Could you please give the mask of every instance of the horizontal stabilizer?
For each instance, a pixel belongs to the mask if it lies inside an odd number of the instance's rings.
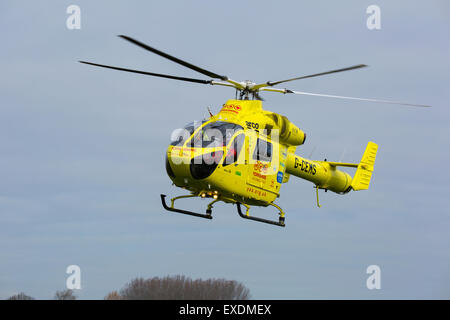
[[[347,163],[337,162],[323,161],[331,165],[331,166],[338,167],[336,166],[347,167],[352,167],[357,168],[359,164],[355,163]]]

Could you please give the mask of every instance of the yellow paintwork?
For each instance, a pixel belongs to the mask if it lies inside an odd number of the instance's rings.
[[[363,190],[368,189],[374,167],[375,160],[378,147],[374,142],[369,142],[364,153],[362,158],[359,164],[351,185],[353,190]]]
[[[301,178],[313,182],[317,187],[340,193],[345,193],[351,190],[349,189],[352,179],[350,175],[337,169],[336,166],[331,164],[326,161],[315,161],[303,158],[294,154],[289,154],[287,162],[287,172]]]
[[[356,190],[367,189],[375,158],[376,150],[376,144],[370,142],[360,164],[352,164],[309,160],[294,154],[298,146],[305,142],[305,134],[285,117],[262,109],[262,102],[258,100],[228,100],[217,115],[212,116],[200,127],[195,130],[192,137],[205,126],[212,122],[220,121],[238,124],[245,129],[234,133],[233,139],[241,133],[245,133],[245,142],[235,163],[224,166],[222,158],[214,172],[208,178],[197,180],[191,176],[189,165],[192,159],[205,153],[220,152],[226,154],[231,146],[216,148],[193,148],[188,145],[190,139],[186,140],[182,146],[169,146],[167,150],[167,158],[173,173],[172,180],[176,186],[187,189],[194,195],[213,198],[226,202],[265,206],[272,204],[279,195],[281,184],[288,182],[290,174],[312,182],[319,188],[327,189],[339,193],[345,193],[352,189]],[[272,158],[270,162],[253,159],[257,138],[272,143]],[[348,174],[337,169],[337,166],[357,167],[357,172],[354,179]]]

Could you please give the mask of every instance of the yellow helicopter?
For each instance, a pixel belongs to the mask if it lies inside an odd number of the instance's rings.
[[[315,185],[317,206],[319,206],[319,189],[329,190],[339,194],[368,189],[373,171],[378,147],[374,142],[369,142],[359,163],[347,163],[327,161],[310,160],[295,154],[296,148],[305,142],[306,134],[284,116],[263,109],[260,92],[274,92],[386,103],[423,107],[430,106],[383,100],[320,94],[276,88],[275,86],[287,82],[367,67],[363,64],[274,82],[256,83],[249,81],[239,82],[184,61],[127,36],[122,35],[118,36],[142,48],[211,78],[211,80],[189,78],[111,66],[84,61],[78,62],[90,65],[122,71],[197,83],[230,87],[236,89],[236,97],[227,101],[216,116],[210,113],[209,118],[197,123],[191,123],[173,132],[171,142],[166,153],[166,172],[176,186],[188,190],[189,194],[172,198],[170,205],[166,205],[166,195],[161,194],[162,205],[166,210],[208,219],[212,219],[212,209],[214,204],[220,201],[237,205],[238,214],[243,218],[284,227],[285,223],[285,213],[274,201],[278,198],[282,184],[288,182],[291,175],[310,181]],[[179,209],[174,206],[176,200],[189,197],[211,198],[212,200],[207,206],[205,214]],[[251,216],[249,211],[251,206],[274,206],[278,211],[278,221]],[[337,168],[348,167],[357,168],[354,177]],[[241,209],[241,205],[246,208],[244,214]]]

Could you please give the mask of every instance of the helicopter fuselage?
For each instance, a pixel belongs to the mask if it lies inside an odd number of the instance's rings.
[[[294,152],[296,147],[304,142],[305,134],[285,117],[263,110],[261,100],[229,100],[223,106],[220,112],[189,132],[189,137],[181,142],[173,143],[167,149],[166,167],[168,174],[176,186],[184,188],[202,197],[208,197],[219,198],[226,202],[238,202],[257,205],[267,205],[275,200],[279,195],[279,191],[282,183],[287,181],[289,177],[286,173],[286,163],[288,152]],[[226,133],[222,139],[215,137],[212,143],[205,142],[215,129],[219,133],[227,124],[232,124],[227,137]],[[212,164],[207,164],[210,158],[214,158]],[[279,141],[284,138],[285,144]]]
[[[322,164],[302,158],[292,158],[297,146],[303,144],[306,138],[306,134],[285,117],[272,112],[263,110],[261,100],[228,100],[217,115],[211,117],[196,127],[191,124],[185,127],[184,132],[177,133],[181,139],[174,138],[172,144],[167,148],[166,163],[167,173],[175,185],[201,197],[211,197],[227,202],[237,202],[253,205],[266,206],[274,201],[279,195],[281,184],[289,181],[289,168],[296,175],[314,182],[318,178],[323,177],[324,169]],[[344,191],[349,187],[351,180],[347,174],[343,173],[342,182],[339,191]],[[215,130],[217,135],[211,138]]]

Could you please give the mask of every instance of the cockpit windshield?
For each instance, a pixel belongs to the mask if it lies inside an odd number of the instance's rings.
[[[196,121],[188,124],[182,128],[177,129],[172,132],[171,138],[171,142],[170,144],[174,146],[180,146],[184,144],[191,136],[195,130],[197,128],[203,125],[206,121]]]
[[[229,143],[235,132],[244,129],[240,125],[232,123],[220,121],[216,121],[210,123],[206,125],[199,131],[195,135],[192,139],[190,143],[190,147],[198,147],[207,148],[221,147],[225,146]]]

